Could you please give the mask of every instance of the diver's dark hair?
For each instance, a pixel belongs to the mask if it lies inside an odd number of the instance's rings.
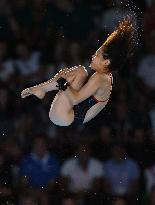
[[[118,26],[114,32],[107,38],[103,45],[104,53],[103,52],[103,57],[104,59],[108,59],[110,60],[110,64],[109,67],[110,71],[116,71],[120,69],[125,63],[125,62],[130,55],[131,57],[131,54],[133,50],[135,42],[136,42],[135,37],[135,26],[132,17],[128,16],[124,18],[124,19]]]

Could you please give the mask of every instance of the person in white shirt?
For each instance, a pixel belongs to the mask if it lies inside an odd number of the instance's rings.
[[[38,70],[40,66],[40,59],[41,55],[39,51],[31,51],[25,43],[19,43],[16,48],[17,56],[18,56],[16,62],[15,60],[15,65],[17,70],[21,75],[26,76],[33,74],[38,71]]]
[[[102,163],[96,159],[92,158],[90,155],[90,149],[88,145],[86,145],[80,144],[77,150],[77,155],[70,159],[66,160],[62,166],[61,171],[61,176],[67,179],[68,179],[68,188],[70,192],[76,193],[80,192],[80,193],[88,190],[90,191],[93,187],[93,185],[97,179],[102,179],[104,175]]]

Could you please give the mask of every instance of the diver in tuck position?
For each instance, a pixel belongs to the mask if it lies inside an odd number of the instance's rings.
[[[83,124],[89,121],[95,117],[105,106],[108,102],[112,90],[112,86],[113,78],[111,72],[116,71],[122,66],[129,55],[132,45],[134,38],[134,27],[130,17],[126,17],[119,25],[114,32],[110,35],[99,49],[95,53],[92,57],[90,67],[95,71],[93,75],[88,79],[88,74],[84,67],[80,65],[70,68],[66,68],[61,70],[51,79],[44,83],[26,89],[21,92],[21,97],[24,98],[32,94],[41,99],[45,96],[46,92],[54,90],[59,90],[55,97],[51,105],[49,113],[49,117],[52,122],[57,125],[62,126],[67,126],[72,125]]]

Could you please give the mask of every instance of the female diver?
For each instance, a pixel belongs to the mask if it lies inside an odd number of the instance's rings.
[[[46,92],[54,90],[59,90],[52,103],[50,108],[49,117],[52,122],[57,125],[62,126],[67,126],[71,125],[84,124],[92,119],[104,108],[108,101],[112,90],[112,76],[111,72],[120,68],[124,63],[130,52],[133,39],[134,39],[134,28],[130,17],[126,17],[119,25],[116,29],[107,39],[103,44],[96,52],[92,57],[90,67],[95,71],[93,75],[87,80],[88,76],[87,72],[83,66],[76,66],[70,69],[66,68],[60,71],[51,79],[44,83],[26,89],[21,92],[21,97],[24,98],[32,94],[41,99],[44,97]]]

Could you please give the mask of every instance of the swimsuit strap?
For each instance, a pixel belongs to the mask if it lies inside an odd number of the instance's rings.
[[[96,97],[94,96],[91,97],[98,103],[101,102],[105,102],[109,100],[109,98],[106,100],[102,100],[104,101],[96,99]]]

